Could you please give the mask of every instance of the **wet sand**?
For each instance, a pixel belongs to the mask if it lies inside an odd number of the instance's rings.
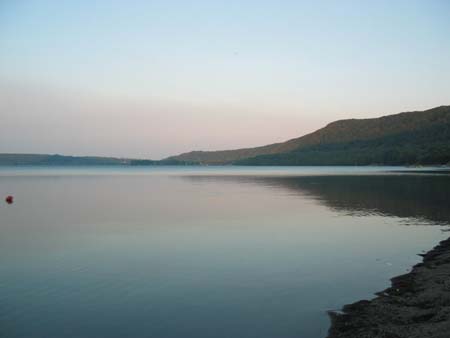
[[[432,250],[423,255],[423,262],[415,265],[410,273],[396,277],[391,280],[392,286],[384,291],[377,294],[377,297],[370,301],[364,300],[345,306],[342,312],[330,312],[329,314],[332,322],[328,338],[450,338],[450,238],[443,241]]]

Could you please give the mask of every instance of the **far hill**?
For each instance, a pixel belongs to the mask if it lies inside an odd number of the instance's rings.
[[[110,157],[101,157],[79,156],[66,156],[55,154],[56,155],[42,154],[26,154],[7,153],[3,154],[0,154],[0,165],[8,165],[12,166],[17,165],[56,165],[54,166],[63,165],[120,165],[127,164],[130,160]]]
[[[129,166],[152,165],[185,165],[191,163],[186,163],[175,160],[167,160],[159,161],[140,159],[117,158],[111,157],[83,156],[69,156],[54,154],[56,155],[42,154],[28,154],[4,153],[0,155],[0,166],[103,166],[108,165]]]
[[[370,119],[351,119],[332,122],[325,127],[307,135],[284,142],[253,148],[219,151],[195,151],[167,158],[170,160],[194,162],[205,164],[276,165],[358,165],[381,164],[390,165],[413,164],[445,164],[450,162],[450,106],[441,106],[430,110],[407,112]]]
[[[217,165],[224,164],[247,165],[417,165],[450,164],[450,106],[441,106],[430,110],[409,112],[368,119],[352,119],[335,121],[310,134],[284,142],[271,144],[259,147],[220,151],[195,151],[157,161],[146,159],[137,159],[106,157],[72,156],[40,154],[0,154],[0,166],[24,166],[28,165],[63,166],[89,166],[112,165],[125,166],[148,165],[191,165],[196,164]]]

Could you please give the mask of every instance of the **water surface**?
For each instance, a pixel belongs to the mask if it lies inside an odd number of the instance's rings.
[[[0,337],[147,337],[164,338],[195,337],[315,338],[325,336],[329,325],[326,311],[372,295],[388,286],[389,278],[405,272],[420,259],[416,254],[430,248],[447,235],[442,230],[450,218],[450,177],[401,168],[314,167],[300,168],[197,167],[122,168],[0,168],[0,194],[16,196],[14,205],[0,204]]]

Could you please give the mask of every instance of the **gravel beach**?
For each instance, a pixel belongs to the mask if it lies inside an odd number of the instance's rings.
[[[391,287],[377,294],[377,297],[369,301],[364,300],[344,306],[342,312],[329,312],[332,324],[327,338],[450,338],[450,238],[441,242],[441,243],[423,256],[423,262],[415,265],[410,273],[393,278]]]

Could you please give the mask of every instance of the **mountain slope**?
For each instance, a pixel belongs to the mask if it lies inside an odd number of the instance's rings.
[[[425,128],[368,140],[360,140],[342,143],[322,144],[311,146],[290,152],[258,156],[251,158],[235,161],[234,164],[245,165],[408,165],[421,164],[425,165],[450,163],[450,123]]]
[[[445,154],[448,150],[450,139],[447,133],[450,122],[450,106],[441,106],[430,110],[409,112],[368,119],[353,119],[336,121],[310,134],[281,143],[272,144],[260,147],[221,151],[195,151],[168,158],[181,161],[199,162],[205,164],[223,164],[296,165],[306,165],[321,164],[325,165],[338,164],[369,164],[373,163],[388,164],[383,160],[385,151],[401,152],[405,150],[413,154],[419,145],[424,145],[420,148],[420,152],[437,151],[432,147],[438,147],[437,153],[445,153],[442,160],[446,160]],[[383,154],[361,161],[355,158],[360,152],[364,154],[373,150],[374,149]],[[334,160],[328,161],[329,156],[333,155],[340,153]],[[403,164],[403,159],[388,162]],[[413,144],[413,148],[403,149],[409,144]],[[379,146],[386,143],[390,149]],[[426,154],[414,158],[424,159]],[[427,143],[434,146],[426,147]],[[414,160],[412,156],[408,162]]]

